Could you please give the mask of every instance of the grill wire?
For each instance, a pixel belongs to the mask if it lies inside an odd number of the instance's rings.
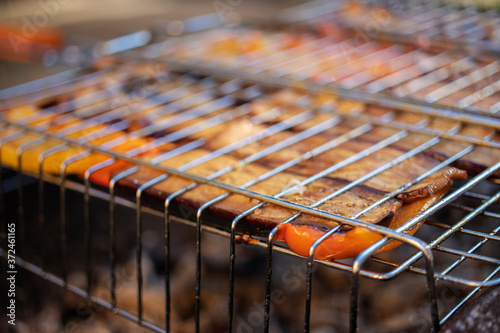
[[[335,6],[325,1],[315,1],[285,10],[282,15],[282,20],[287,23],[310,22],[308,23],[339,22],[343,28],[369,29],[376,33],[384,34],[394,40],[414,40],[418,37],[437,43],[453,43],[462,47],[479,47],[489,51],[498,52],[498,42],[500,37],[498,9],[480,10],[471,5],[461,8],[452,2],[447,4],[443,1],[400,1],[396,2],[384,1],[362,1],[338,1]]]
[[[257,29],[250,27],[213,29],[186,37],[180,41],[168,41],[159,52],[166,58],[176,57],[181,60],[192,62],[207,61],[223,67],[251,73],[265,73],[275,77],[285,77],[295,80],[307,80],[321,84],[326,84],[345,89],[358,89],[373,93],[385,93],[403,100],[411,99],[415,101],[489,114],[497,114],[500,110],[500,100],[498,99],[500,71],[496,57],[481,57],[473,52],[456,53],[449,49],[449,45],[442,46],[431,51],[425,48],[416,48],[412,45],[420,43],[407,37],[402,37],[387,43],[384,39],[383,31],[375,33],[366,28],[350,29],[339,33],[338,29],[322,28],[322,23],[338,22],[318,13],[319,17],[298,20],[314,30],[318,29],[322,34],[312,36],[310,32],[290,31],[295,37],[290,37],[286,31]],[[234,53],[234,48],[241,48],[250,43],[258,44],[256,48],[242,54]],[[468,45],[474,45],[474,51],[488,49],[484,46],[475,44],[467,40]],[[387,29],[391,31],[403,31],[398,26],[394,27],[390,23]],[[346,16],[341,10],[337,15]],[[356,24],[350,21],[349,27]],[[222,49],[222,45],[227,46],[226,50]],[[287,17],[294,17],[293,12]],[[402,22],[409,22],[401,17]]]
[[[360,41],[356,36],[351,38],[347,36],[338,38],[324,37],[312,37],[308,34],[302,34],[297,46],[290,47],[280,31],[264,33],[253,38],[266,44],[261,49],[247,54],[217,51],[221,44],[230,47],[233,43],[241,46],[253,41],[250,37],[258,32],[251,28],[243,28],[238,30],[221,28],[220,30],[204,32],[190,36],[173,48],[169,42],[164,47],[164,58],[176,57],[182,60],[195,62],[202,59],[226,68],[253,73],[265,73],[275,77],[283,77],[298,81],[307,80],[323,85],[327,84],[342,89],[356,89],[376,94],[384,93],[404,101],[408,99],[425,103],[468,110],[486,114],[497,114],[500,107],[498,78],[500,69],[497,61],[477,58],[466,53],[447,50],[439,52],[432,52],[397,43],[388,45],[374,40]],[[214,33],[226,37],[213,38]]]
[[[60,187],[60,237],[62,272],[60,276],[46,272],[43,262],[40,267],[18,258],[19,265],[85,298],[157,332],[169,331],[170,275],[165,273],[167,301],[165,328],[144,320],[142,314],[142,212],[149,212],[165,219],[165,264],[168,269],[171,220],[195,226],[197,236],[195,321],[199,331],[199,319],[201,272],[201,235],[203,230],[230,237],[230,274],[228,310],[228,330],[232,331],[235,252],[238,221],[251,212],[237,216],[229,231],[203,225],[203,212],[224,197],[211,200],[199,208],[194,221],[172,216],[169,208],[175,198],[201,184],[209,184],[233,194],[239,194],[261,201],[253,210],[257,209],[264,203],[272,203],[297,212],[333,220],[349,226],[362,226],[379,232],[386,237],[372,246],[352,261],[319,261],[308,258],[305,330],[309,330],[313,268],[316,263],[352,273],[351,332],[357,329],[360,276],[387,281],[407,271],[426,276],[428,280],[431,315],[435,330],[484,287],[497,285],[500,260],[493,251],[477,254],[485,244],[499,244],[498,227],[483,229],[473,223],[487,216],[497,226],[500,219],[498,186],[484,181],[500,169],[500,162],[454,189],[441,201],[408,223],[406,229],[426,219],[423,231],[417,235],[425,240],[403,234],[404,228],[395,231],[328,213],[280,199],[282,195],[268,196],[245,189],[251,185],[236,187],[215,180],[227,170],[220,170],[207,178],[188,173],[189,168],[299,124],[314,117],[322,105],[308,105],[307,99],[295,101],[294,107],[304,110],[298,116],[275,123],[264,132],[237,142],[188,165],[177,169],[159,165],[163,161],[201,146],[203,139],[195,140],[152,161],[137,156],[152,148],[196,134],[202,127],[194,126],[172,132],[165,136],[124,153],[112,149],[132,137],[143,137],[172,125],[172,118],[162,122],[159,118],[169,113],[177,115],[179,121],[216,114],[203,121],[205,126],[221,124],[249,115],[248,102],[240,105],[236,102],[243,94],[249,101],[268,98],[274,89],[294,89],[298,87],[305,97],[324,92],[346,99],[354,98],[376,106],[395,107],[396,111],[380,117],[355,111],[338,114],[332,113],[327,122],[310,127],[295,134],[291,140],[280,143],[242,162],[249,163],[348,120],[357,120],[365,123],[352,132],[348,139],[369,131],[378,126],[399,130],[396,134],[340,165],[336,165],[312,178],[316,179],[400,140],[412,133],[431,135],[429,141],[402,155],[401,159],[382,167],[349,185],[357,185],[390,167],[444,140],[470,144],[415,181],[419,180],[471,152],[474,147],[488,147],[498,154],[500,145],[492,136],[482,139],[459,134],[460,127],[469,124],[478,124],[498,131],[500,124],[497,118],[484,116],[495,112],[492,108],[471,113],[418,104],[377,94],[380,90],[370,92],[343,90],[333,86],[326,87],[319,83],[298,84],[296,78],[284,77],[265,67],[261,70],[246,70],[209,65],[213,58],[201,63],[179,57],[171,61],[163,43],[145,51],[144,60],[133,66],[72,77],[41,80],[20,90],[17,98],[4,98],[2,110],[73,92],[86,87],[95,87],[95,91],[57,107],[49,106],[44,110],[59,113],[60,122],[71,121],[64,115],[73,114],[85,119],[58,132],[48,131],[43,122],[49,117],[42,112],[16,120],[2,119],[3,135],[0,139],[0,148],[23,138],[31,138],[16,147],[18,194],[18,219],[21,240],[25,231],[24,174],[38,176],[39,210],[38,223],[42,231],[46,223],[44,188],[47,182]],[[134,315],[116,306],[116,218],[115,211],[117,203],[136,210],[138,314]],[[111,295],[109,302],[92,295],[90,255],[91,243],[90,222],[91,196],[109,200]],[[82,192],[84,197],[84,218],[88,281],[86,290],[68,284],[68,261],[72,257],[67,253],[66,232],[68,220],[67,203],[68,190]],[[123,80],[138,67],[156,63],[167,63],[174,71],[165,70],[162,76],[155,77],[158,87],[142,89],[130,99],[122,99]],[[189,179],[193,184],[174,193],[166,199],[164,212],[145,207],[143,201],[143,191],[174,175]],[[449,281],[471,287],[470,293],[442,318],[438,315],[435,281]],[[114,188],[120,180],[138,171],[141,165],[161,171],[162,175],[141,185],[135,195],[135,201],[120,197]],[[272,286],[273,250],[297,256],[281,245],[274,244],[274,229],[269,238],[261,238],[253,245],[267,249],[268,263],[264,328],[268,331]],[[124,113],[128,116],[148,114],[154,122],[130,135],[117,138],[100,146],[89,142],[100,137],[120,132],[126,124],[121,121]],[[90,175],[117,160],[128,161],[135,166],[113,177],[108,192],[91,186]],[[87,170],[82,183],[68,178],[67,170],[70,165],[97,152],[107,155],[107,159]],[[42,172],[45,159],[70,148],[76,148],[79,152],[62,162],[60,175],[56,176]],[[396,239],[408,244],[400,261],[389,260],[383,255],[374,255],[389,239]],[[39,156],[37,172],[22,169],[23,154],[49,141],[54,143]],[[459,128],[442,131],[428,127],[430,122],[439,110],[441,118],[461,121]],[[469,262],[482,263],[487,266],[480,278],[469,278],[470,268],[459,269]],[[334,140],[326,145],[305,154],[287,167],[341,144],[341,140]],[[421,123],[414,124],[393,120],[405,111],[426,117]],[[459,217],[450,225],[433,216],[443,210],[456,212]],[[473,244],[445,243],[449,238],[465,235],[474,239]],[[261,118],[254,116],[253,121],[257,123],[276,117],[278,111],[271,109]],[[193,35],[198,41],[197,47],[205,47],[200,41],[214,41],[210,38]],[[271,170],[267,177],[285,170],[285,166]],[[83,130],[91,131],[79,137],[71,135]],[[377,269],[363,269],[370,261]],[[473,63],[471,71],[481,70]],[[0,95],[12,95],[12,89]],[[179,101],[180,96],[193,98]],[[393,198],[401,191],[389,194]],[[102,123],[110,124],[103,127],[96,127]],[[2,187],[2,206],[5,194]],[[482,193],[485,186],[490,190]],[[434,236],[425,236],[425,231]]]

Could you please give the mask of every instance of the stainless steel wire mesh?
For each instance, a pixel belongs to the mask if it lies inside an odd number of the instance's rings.
[[[477,82],[496,76],[496,62],[480,63],[471,58],[447,53],[431,54],[398,46],[381,47],[379,42],[369,42],[355,48],[368,52],[360,57],[364,65],[368,58],[395,52],[385,63],[401,59],[420,60],[407,62],[391,74],[377,80],[361,82],[359,91],[324,84],[298,82],[308,78],[304,71],[296,77],[284,67],[296,68],[299,61],[315,64],[309,57],[322,52],[326,42],[329,50],[341,48],[344,42],[330,43],[328,37],[314,37],[296,47],[270,52],[265,47],[252,51],[259,56],[250,63],[245,55],[230,56],[235,66],[220,62],[220,52],[209,53],[211,44],[242,43],[239,39],[257,32],[240,27],[237,35],[232,29],[209,31],[176,40],[177,59],[166,48],[172,41],[151,47],[143,53],[140,61],[88,74],[71,73],[0,92],[2,98],[0,160],[5,168],[17,171],[18,219],[21,237],[25,228],[24,175],[36,176],[38,184],[38,223],[42,231],[46,222],[45,201],[44,188],[48,182],[59,185],[61,274],[52,274],[42,265],[35,265],[19,258],[19,265],[69,290],[146,327],[159,332],[170,331],[170,275],[165,273],[166,319],[164,324],[155,324],[143,319],[142,225],[144,211],[164,218],[165,264],[168,273],[170,254],[170,221],[185,223],[195,227],[197,243],[196,254],[195,321],[198,331],[202,275],[201,266],[201,234],[207,231],[230,238],[228,313],[228,331],[233,330],[234,275],[238,230],[247,215],[270,203],[291,210],[293,215],[280,223],[290,223],[302,214],[334,221],[340,226],[363,227],[385,236],[353,259],[329,261],[314,260],[314,250],[336,227],[312,246],[308,262],[304,330],[310,327],[313,267],[318,264],[353,273],[350,329],[355,332],[357,325],[361,276],[379,280],[390,280],[406,272],[425,275],[427,282],[432,322],[435,330],[481,290],[499,283],[498,231],[500,194],[497,181],[488,179],[500,170],[500,159],[466,181],[458,182],[442,200],[395,230],[360,221],[362,213],[348,217],[317,209],[321,204],[443,142],[454,144],[458,149],[436,166],[369,206],[363,213],[376,208],[418,182],[482,148],[493,158],[500,156],[499,121],[492,108],[469,112],[418,103],[377,94],[387,89],[415,86],[431,77],[440,69],[457,64],[468,66],[463,76],[426,95],[434,98],[428,102],[439,101],[469,86],[471,78]],[[309,206],[282,199],[284,195],[390,146],[417,136],[426,138],[402,154]],[[271,195],[251,190],[252,186],[357,137],[378,129],[388,130],[390,135],[346,159]],[[134,208],[136,225],[137,315],[121,309],[116,300],[116,205]],[[109,201],[110,269],[111,293],[109,302],[92,295],[90,251],[93,243],[90,230],[91,196]],[[219,180],[221,176],[346,123],[357,124],[352,129],[238,186]],[[72,260],[66,244],[68,218],[67,197],[71,191],[83,192],[87,290],[68,284],[68,261]],[[237,119],[250,119],[254,125],[269,124],[264,129],[175,168],[165,163],[206,144],[205,129],[226,126]],[[269,330],[272,294],[273,254],[278,251],[297,256],[281,243],[275,244],[276,227],[254,236],[253,246],[268,248],[264,330]],[[192,168],[292,129],[292,134],[230,165],[206,175],[194,173]],[[232,195],[242,195],[256,204],[225,224],[211,225],[205,218],[211,207]],[[222,194],[204,202],[188,217],[175,210],[176,199],[204,185],[222,190]],[[448,312],[440,317],[435,285],[447,282],[467,286],[471,290]],[[171,177],[183,178],[188,183],[164,199],[160,207],[148,204],[148,190]],[[120,182],[145,168],[160,172],[141,183],[129,196],[120,191]],[[111,176],[108,188],[98,187],[92,180],[93,174],[122,161],[127,166]],[[392,254],[375,254],[392,239],[405,243]],[[352,67],[344,66],[345,73],[359,77],[373,68],[366,66],[355,72],[359,60],[355,60]],[[260,37],[263,44],[282,39],[283,32],[264,32]],[[182,142],[151,158],[145,157],[148,152],[178,142]],[[488,134],[481,137],[466,133],[471,126],[481,127]],[[251,113],[256,102],[271,105],[260,114]],[[407,82],[408,74],[422,67],[427,69],[428,77],[419,72]],[[282,92],[293,94],[293,98],[273,104]],[[425,221],[414,237],[404,232]],[[454,124],[444,128],[437,125],[444,122]],[[2,177],[2,201],[6,186]],[[274,65],[266,64],[269,59],[276,60]],[[149,120],[137,125],[139,119]],[[479,100],[489,100],[490,94]]]

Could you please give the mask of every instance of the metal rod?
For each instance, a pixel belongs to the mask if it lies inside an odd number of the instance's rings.
[[[84,174],[84,196],[83,211],[84,227],[86,252],[86,261],[87,293],[90,302],[92,287],[92,244],[90,214],[90,190],[91,186],[90,177],[92,173],[105,167],[111,165],[114,161],[114,159],[109,159],[94,165],[86,170]]]
[[[267,262],[266,266],[267,270],[266,279],[265,295],[264,312],[264,328],[263,332],[268,333],[270,325],[270,308],[272,283],[273,263],[273,248],[274,238],[277,232],[276,228],[269,233],[268,239],[267,256]]]
[[[23,143],[18,147],[16,151],[17,157],[17,161],[18,183],[19,184],[18,191],[18,214],[19,234],[19,238],[22,244],[25,240],[25,218],[24,195],[24,185],[23,180],[24,178],[22,170],[22,154],[28,149],[32,148],[45,142],[46,139],[43,137],[38,137],[27,142]]]
[[[38,214],[39,232],[39,239],[41,258],[42,261],[41,264],[42,269],[46,270],[47,269],[46,265],[47,251],[46,243],[47,239],[45,229],[46,220],[45,217],[45,199],[44,186],[45,182],[42,176],[44,172],[43,171],[43,164],[45,159],[57,153],[62,151],[68,147],[64,142],[63,144],[50,148],[41,153],[38,157],[38,171],[39,175],[38,180],[38,200],[39,210]]]
[[[61,171],[59,188],[60,186],[60,227],[61,233],[60,240],[61,254],[62,276],[65,283],[67,283],[68,271],[67,230],[67,210],[66,191],[66,187],[67,167],[72,163],[79,160],[83,156],[87,156],[89,155],[87,151],[82,152],[64,159],[61,163],[60,167]]]
[[[138,322],[138,317],[122,309],[117,309],[115,305],[94,296],[90,296],[82,289],[67,283],[62,279],[55,275],[43,270],[43,269],[24,260],[20,257],[16,256],[16,265],[25,269],[56,285],[64,288],[70,292],[85,299],[91,299],[92,303],[111,311],[116,314],[134,322]],[[142,321],[141,326],[158,333],[168,333],[160,327],[148,321]],[[0,247],[0,256],[6,260],[6,252]]]
[[[492,240],[500,241],[500,236],[497,236],[477,231],[464,228],[461,228],[460,231],[462,233],[482,238]],[[426,220],[426,224],[433,225],[438,227],[447,229],[451,227],[451,226],[433,221]],[[471,212],[475,210],[471,208],[467,208],[466,211]],[[485,211],[482,215],[488,216]],[[453,206],[455,205],[451,205],[449,206]],[[500,217],[496,217],[496,218],[500,218]]]
[[[314,251],[311,256],[309,254],[307,261],[307,268],[306,275],[307,273],[306,286],[305,311],[304,314],[304,333],[308,333],[310,331],[311,311],[312,295],[313,275],[314,255]],[[338,231],[342,226],[338,225],[331,230]]]
[[[130,168],[116,175],[110,180],[109,187],[110,200],[109,201],[109,226],[110,246],[109,253],[110,257],[111,287],[110,293],[111,295],[111,304],[113,308],[116,308],[116,242],[116,229],[115,218],[116,220],[115,211],[115,185],[118,180],[131,174],[137,171],[137,168]]]
[[[170,220],[169,205],[170,203],[167,198],[164,203],[164,255],[165,277],[165,317],[165,329],[168,333],[170,331],[171,311],[171,297],[170,274],[170,267],[171,269],[170,260]]]
[[[167,174],[163,174],[139,186],[136,192],[136,264],[137,272],[138,308],[138,323],[141,324],[143,319],[142,317],[143,311],[143,304],[142,293],[143,283],[142,260],[142,209],[141,203],[142,193],[149,187],[167,178]]]
[[[200,311],[201,289],[201,239],[201,228],[202,224],[201,220],[202,214],[205,208],[210,206],[210,202],[209,202],[202,205],[198,210],[196,216],[196,257],[195,288],[195,303],[194,310],[195,328],[195,332],[198,333],[200,332]]]
[[[451,310],[441,319],[440,324],[441,326],[445,323],[460,309],[476,294],[483,288],[479,287],[475,288]],[[497,267],[495,270],[484,279],[485,282],[489,281],[496,275],[500,272],[500,267]]]
[[[434,103],[468,86],[495,74],[500,71],[500,62],[495,61],[468,74],[452,82],[437,89],[430,93],[425,96],[425,101],[429,103]]]
[[[230,247],[229,270],[229,275],[228,298],[228,316],[227,329],[228,333],[232,333],[233,329],[234,304],[234,296],[235,274],[236,252],[236,226],[239,220],[237,216],[233,221],[231,225],[230,240]]]
[[[370,246],[357,256],[353,263],[352,270],[352,278],[350,314],[350,332],[353,333],[357,331],[357,318],[359,302],[360,278],[360,273],[362,265],[377,251],[384,245],[387,243],[386,238],[383,238]],[[429,298],[431,321],[433,329],[433,333],[439,331],[439,315],[435,282],[434,265],[434,259],[431,250],[426,243],[416,238],[415,241],[410,244],[418,249],[420,254],[424,255],[426,262],[426,267],[425,271],[427,279],[427,289]],[[311,247],[311,254],[314,255],[313,247]]]

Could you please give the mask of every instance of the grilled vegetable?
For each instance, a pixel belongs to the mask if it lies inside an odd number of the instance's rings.
[[[327,260],[336,259],[343,259],[353,257],[357,255],[368,247],[382,238],[379,233],[363,227],[355,227],[349,230],[335,232],[318,246],[314,254],[314,258]],[[302,256],[309,257],[310,249],[314,242],[324,235],[327,230],[316,227],[318,226],[303,224],[289,223],[280,225],[276,239],[285,242],[290,246],[291,250]],[[436,193],[423,199],[417,201],[410,204],[404,205],[398,210],[387,226],[390,229],[397,229],[439,201],[447,192],[451,184],[450,183]],[[384,252],[392,249],[400,245],[400,241],[392,241],[381,249],[379,252]],[[415,233],[423,222],[423,220],[405,233],[411,235]]]

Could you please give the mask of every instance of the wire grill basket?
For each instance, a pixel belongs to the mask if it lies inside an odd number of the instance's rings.
[[[196,245],[195,328],[199,330],[200,291],[202,282],[201,251],[202,234],[209,231],[230,239],[228,310],[228,331],[233,330],[233,322],[236,251],[241,241],[267,249],[267,279],[263,309],[265,330],[269,330],[273,289],[273,257],[279,252],[297,256],[283,244],[275,240],[276,227],[245,241],[240,228],[244,217],[266,205],[272,204],[293,212],[286,224],[303,215],[330,220],[344,227],[363,227],[385,236],[353,259],[328,261],[314,259],[315,244],[307,261],[307,272],[304,327],[307,332],[310,327],[314,267],[320,265],[351,272],[350,331],[357,329],[361,277],[385,281],[410,271],[427,279],[431,325],[436,330],[483,288],[499,284],[498,232],[500,191],[494,175],[500,171],[499,120],[490,94],[476,102],[489,102],[488,107],[469,112],[380,95],[381,91],[414,87],[424,77],[434,77],[439,70],[448,73],[457,63],[467,67],[463,76],[426,95],[427,102],[437,102],[467,86],[455,82],[481,81],[497,75],[496,62],[483,63],[447,52],[433,54],[396,45],[384,47],[373,41],[355,48],[368,51],[360,59],[379,54],[394,54],[385,62],[393,62],[395,58],[409,60],[399,69],[373,82],[364,81],[355,85],[364,89],[352,90],[308,79],[307,71],[292,72],[299,62],[319,52],[329,38],[313,36],[306,44],[272,53],[265,48],[253,50],[259,56],[249,63],[245,54],[232,57],[235,63],[227,66],[213,46],[231,39],[237,50],[241,45],[240,37],[257,33],[249,28],[232,28],[228,30],[211,30],[150,47],[129,63],[87,74],[74,71],[2,92],[0,160],[6,169],[1,178],[1,211],[5,212],[5,199],[10,195],[9,184],[17,183],[19,238],[34,224],[27,216],[28,208],[25,204],[25,174],[37,179],[38,209],[37,224],[42,231],[48,222],[46,186],[53,183],[59,187],[59,202],[61,274],[54,274],[47,270],[43,259],[39,266],[18,257],[18,265],[102,306],[157,332],[170,331],[170,261],[171,222],[180,222],[196,227]],[[496,161],[477,174],[455,185],[443,199],[396,230],[363,222],[356,216],[347,217],[318,209],[319,205],[444,142],[457,149],[436,166],[372,204],[368,211],[395,197],[408,187],[440,170],[482,150]],[[165,232],[165,324],[153,323],[143,318],[143,234],[144,212],[163,217]],[[134,209],[136,225],[137,315],[117,307],[116,294],[116,208],[121,205]],[[283,199],[284,195],[390,146],[418,139],[414,145],[391,162],[382,165],[317,201],[307,205]],[[376,131],[389,132],[385,138],[342,161],[273,194],[251,190],[253,186],[359,136]],[[110,297],[107,301],[92,294],[92,267],[90,257],[93,241],[90,227],[93,196],[109,202],[109,221]],[[350,130],[301,154],[240,185],[221,180],[223,176],[330,130],[348,124]],[[73,258],[67,247],[67,230],[72,218],[68,208],[68,194],[82,192],[87,281],[84,289],[68,283],[69,263]],[[179,165],[173,166],[168,163],[205,145],[207,129],[228,126],[243,119],[255,125],[267,124],[264,129]],[[290,135],[225,167],[208,174],[197,173],[194,168],[285,132]],[[225,199],[238,194],[255,204],[224,224],[208,221],[207,215],[211,208]],[[445,313],[439,313],[436,286],[446,282],[466,287],[469,291]],[[179,209],[177,199],[202,187],[207,186],[221,194],[204,202],[192,212],[186,213]],[[182,179],[184,186],[168,195],[158,206],[148,200],[149,190],[172,178]],[[155,171],[131,193],[122,192],[121,182],[146,169]],[[92,176],[118,163],[127,166],[111,176],[108,187],[98,186]],[[265,32],[257,38],[263,43],[282,39],[284,32]],[[396,78],[422,67],[429,73],[404,82]],[[394,252],[376,254],[393,239],[404,244]],[[403,232],[425,221],[414,237]],[[354,73],[348,62],[342,70],[360,78],[365,71]],[[254,112],[256,105],[270,106],[258,113]],[[462,108],[463,103],[450,98],[450,103]],[[149,159],[147,153],[159,149],[160,153]],[[344,42],[329,45],[332,51]],[[483,136],[469,130],[479,128]],[[167,51],[174,43],[176,52]]]

